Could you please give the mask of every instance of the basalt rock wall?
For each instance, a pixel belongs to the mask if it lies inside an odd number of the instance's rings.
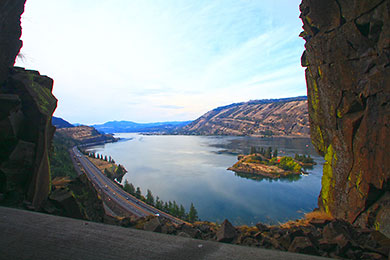
[[[390,73],[390,0],[303,0],[300,8],[304,31],[301,35],[306,41],[305,50],[302,56],[302,64],[306,68],[306,75],[312,142],[317,149],[325,158],[326,162],[324,166],[321,192],[318,206],[335,217],[345,219],[350,222],[377,229],[390,236],[390,187]]]
[[[41,76],[38,71],[32,71],[14,67],[15,59],[22,45],[20,38],[21,34],[20,17],[24,10],[25,0],[1,0],[0,5],[0,204],[16,206],[26,204],[35,209],[40,209],[43,201],[47,199],[50,189],[50,170],[48,158],[48,153],[55,128],[51,124],[52,115],[56,107],[57,101],[52,93],[53,80],[45,76]]]

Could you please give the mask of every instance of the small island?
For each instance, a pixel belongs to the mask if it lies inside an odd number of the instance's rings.
[[[273,150],[270,146],[268,149],[252,147],[249,155],[239,155],[238,158],[239,161],[232,166],[227,169],[239,173],[251,174],[255,175],[273,179],[280,178],[288,177],[294,175],[300,175],[304,173],[303,168],[312,167],[315,163],[313,159],[309,156],[296,154],[294,158],[287,156],[278,156],[278,152],[277,149]]]

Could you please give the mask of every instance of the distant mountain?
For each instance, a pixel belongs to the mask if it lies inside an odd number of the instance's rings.
[[[152,133],[162,133],[173,132],[178,129],[192,122],[193,121],[178,121],[168,122],[146,123],[137,123],[129,121],[111,121],[103,124],[99,124],[91,125],[99,131],[106,133],[134,132]]]
[[[298,136],[309,137],[309,132],[310,134],[307,104],[307,97],[303,96],[301,97],[278,99],[256,100],[219,107],[208,112],[199,118],[178,131],[179,134],[204,135],[238,135],[261,136]]]
[[[54,117],[53,115],[52,120],[52,125],[56,127],[57,128],[66,128],[73,127],[75,126],[71,124],[65,120],[61,118],[57,117]]]

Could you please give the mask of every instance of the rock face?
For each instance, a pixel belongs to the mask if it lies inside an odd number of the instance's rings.
[[[99,196],[96,190],[85,175],[80,175],[62,187],[57,187],[51,191],[49,198],[44,204],[43,211],[52,214],[69,217],[83,219],[98,222],[103,222],[105,215],[102,201]]]
[[[20,17],[23,12],[25,1],[15,0],[5,0],[0,2],[0,181],[0,194],[2,194],[0,203],[6,205],[17,205],[26,200],[34,209],[39,209],[50,191],[50,173],[48,157],[48,151],[55,128],[51,124],[51,120],[57,101],[52,93],[53,80],[45,76],[41,76],[38,72],[25,70],[21,68],[13,68],[15,59],[22,45],[20,38],[21,32]]]
[[[308,91],[308,99],[312,142],[317,149],[326,159],[323,172],[322,189],[319,199],[319,207],[336,217],[371,228],[375,227],[383,232],[390,225],[389,214],[390,207],[387,199],[381,199],[390,189],[390,102],[390,0],[331,0],[327,1],[315,0],[303,0],[300,8],[304,31],[301,35],[306,41],[305,50],[302,57],[302,65],[306,67],[306,76]]]
[[[207,135],[239,135],[262,136],[300,136],[309,137],[309,126],[307,106],[307,102],[306,97],[293,98],[273,100],[259,100],[239,103],[217,108],[208,112],[190,124],[182,128],[179,133],[184,134]]]
[[[22,42],[20,39],[21,34],[20,17],[24,10],[24,5],[26,0],[2,0],[0,4],[0,84],[3,84],[7,77],[9,68],[14,65],[15,59],[20,50],[22,46]]]

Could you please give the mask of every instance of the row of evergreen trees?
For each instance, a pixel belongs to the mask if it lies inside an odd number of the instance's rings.
[[[276,147],[274,151],[272,148],[273,147],[267,147],[269,148],[265,149],[262,147],[256,147],[252,146],[250,149],[250,154],[255,154],[257,153],[263,155],[265,158],[270,159],[278,156],[278,151]]]
[[[104,157],[104,155],[92,152],[87,154],[89,157],[98,159],[102,160],[115,164],[115,163],[114,159],[110,156],[105,155]]]
[[[152,193],[148,188],[146,196],[142,195],[140,187],[135,188],[133,184],[125,180],[123,189],[130,194],[150,205],[155,207],[160,210],[179,218],[190,222],[194,222],[198,220],[197,211],[192,202],[188,213],[186,213],[184,206],[180,204],[179,206],[176,201],[170,202],[172,201],[165,202],[159,199],[159,197],[154,198]]]
[[[309,154],[308,156],[307,156],[303,154],[304,155],[295,154],[295,158],[294,159],[303,163],[314,163],[314,161]]]

